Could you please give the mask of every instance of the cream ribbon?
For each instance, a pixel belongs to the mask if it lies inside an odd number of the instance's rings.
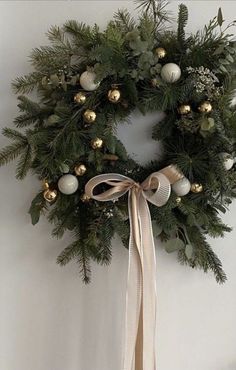
[[[128,278],[126,296],[126,316],[125,339],[123,366],[122,370],[156,370],[155,345],[156,309],[156,264],[155,249],[150,212],[148,206],[148,202],[160,207],[166,204],[169,198],[171,191],[171,185],[183,177],[183,176],[173,164],[161,170],[153,173],[141,184],[137,183],[130,178],[119,174],[113,173],[104,174],[96,176],[87,182],[85,189],[85,193],[90,197],[98,201],[114,201],[129,191],[128,203],[130,226],[129,257]],[[106,184],[111,186],[111,188],[98,195],[94,195],[94,189],[101,184]]]

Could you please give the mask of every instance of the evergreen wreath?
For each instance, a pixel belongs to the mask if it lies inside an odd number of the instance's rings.
[[[185,29],[188,18],[187,6],[180,4],[177,31],[172,31],[169,26],[170,20],[165,0],[138,0],[139,18],[136,22],[127,10],[119,10],[104,31],[75,21],[68,21],[61,27],[52,27],[47,34],[52,45],[33,49],[31,56],[34,71],[13,81],[13,89],[18,95],[20,115],[14,121],[17,128],[25,132],[4,127],[3,134],[13,142],[0,151],[0,166],[19,157],[16,173],[18,179],[23,179],[30,169],[43,183],[43,187],[34,198],[29,211],[34,225],[39,221],[40,215],[47,211],[48,220],[55,225],[51,235],[61,238],[66,230],[72,232],[75,240],[61,252],[57,262],[63,266],[73,259],[78,262],[83,280],[89,282],[91,273],[90,268],[91,259],[105,265],[111,261],[111,244],[114,233],[118,234],[127,248],[129,237],[129,225],[127,201],[124,197],[117,202],[101,203],[88,198],[84,193],[84,188],[89,179],[97,174],[114,172],[129,176],[138,182],[142,181],[151,173],[171,164],[176,165],[186,177],[174,186],[168,204],[160,208],[150,206],[155,237],[160,236],[168,253],[176,250],[180,263],[214,272],[217,281],[222,284],[226,279],[221,263],[206,240],[207,235],[220,238],[231,229],[221,221],[220,212],[225,213],[236,194],[236,172],[234,167],[234,155],[236,147],[236,108],[231,104],[235,87],[236,43],[228,31],[235,21],[225,27],[221,9],[202,31],[186,36]],[[117,123],[128,121],[130,113],[137,108],[142,114],[153,111],[165,111],[165,118],[153,127],[153,138],[163,143],[163,158],[142,166],[130,157],[116,135]],[[32,93],[36,88],[41,102],[35,102],[25,95]]]

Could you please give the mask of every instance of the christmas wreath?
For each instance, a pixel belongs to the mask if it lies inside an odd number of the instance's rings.
[[[119,10],[104,31],[75,21],[68,21],[61,27],[52,27],[47,34],[51,45],[33,49],[31,56],[34,71],[13,81],[13,88],[18,95],[20,115],[13,122],[19,130],[4,127],[3,134],[13,142],[0,151],[0,166],[19,157],[16,172],[17,179],[23,179],[30,169],[42,182],[42,188],[34,198],[29,211],[34,225],[38,222],[41,214],[47,212],[48,220],[54,224],[53,236],[62,237],[65,231],[71,231],[75,240],[58,256],[58,263],[65,265],[74,258],[79,264],[84,282],[90,281],[90,259],[105,265],[111,261],[111,243],[115,232],[120,236],[124,245],[128,246],[130,230],[126,196],[105,202],[94,199],[85,190],[86,183],[96,175],[111,173],[131,177],[136,183],[142,183],[151,173],[173,166],[183,175],[174,183],[168,201],[162,207],[150,206],[154,236],[160,237],[167,252],[177,251],[179,261],[190,266],[213,271],[218,282],[227,280],[220,261],[206,240],[207,235],[220,238],[231,229],[221,221],[220,212],[224,213],[236,194],[236,172],[234,168],[234,154],[236,146],[236,110],[232,103],[235,84],[236,43],[228,32],[234,22],[226,26],[220,9],[217,16],[201,31],[186,36],[185,32],[188,16],[187,6],[179,5],[178,26],[176,32],[171,29],[165,1],[138,0],[139,14],[138,22],[125,10]],[[162,142],[163,154],[162,159],[154,158],[147,166],[142,166],[128,155],[124,146],[116,137],[116,127],[118,123],[128,121],[130,113],[136,108],[143,114],[152,111],[165,111],[164,119],[153,127],[153,139]],[[32,93],[36,88],[41,102],[35,102],[25,95]],[[109,192],[108,185],[101,184],[98,191]]]

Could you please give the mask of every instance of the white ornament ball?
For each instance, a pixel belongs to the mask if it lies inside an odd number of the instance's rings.
[[[233,166],[235,162],[234,158],[228,153],[224,152],[226,153],[221,153],[221,155],[223,159],[224,164],[224,168],[227,170],[230,170]]]
[[[179,196],[183,196],[189,193],[191,188],[191,184],[189,180],[185,177],[184,177],[172,185],[172,188],[175,193]]]
[[[99,82],[95,83],[96,75],[94,72],[88,71],[86,71],[82,73],[80,77],[80,84],[83,89],[87,91],[93,91],[97,89],[100,84]]]
[[[169,83],[173,83],[179,80],[181,76],[181,70],[179,66],[177,64],[173,63],[168,63],[164,65],[161,70],[161,76],[163,80]]]
[[[61,193],[68,195],[75,193],[77,191],[79,183],[78,184],[78,180],[74,175],[68,174],[66,174],[61,177],[58,182],[58,187]]]

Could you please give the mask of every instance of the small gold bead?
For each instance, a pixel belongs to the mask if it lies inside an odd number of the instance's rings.
[[[156,48],[155,52],[159,59],[163,59],[166,55],[166,51],[163,47],[160,47]]]
[[[88,203],[89,202],[91,198],[86,194],[84,194],[86,193],[82,194],[80,198],[83,203]]]
[[[176,204],[180,204],[182,200],[181,197],[177,197],[176,200]]]
[[[151,79],[151,86],[154,87],[159,87],[160,85],[160,80],[156,78],[152,78],[154,79]]]
[[[43,190],[48,190],[49,188],[49,182],[48,184],[47,180],[43,180],[42,185]]]

